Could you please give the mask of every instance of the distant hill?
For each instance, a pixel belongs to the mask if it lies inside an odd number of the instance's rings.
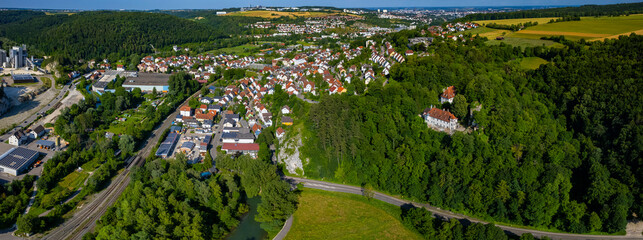
[[[632,14],[643,13],[643,2],[637,3],[618,4],[604,5],[585,5],[578,7],[569,7],[545,9],[529,10],[497,13],[475,14],[471,14],[455,21],[489,20],[506,19],[529,18],[554,17],[576,16],[580,17],[585,16],[614,16]]]
[[[259,17],[243,16],[222,16],[215,14],[220,10],[194,10],[192,11],[162,11],[164,13],[187,19],[194,20],[197,22],[206,24],[221,32],[221,34],[231,35],[232,34],[241,34],[248,33],[249,29],[245,27],[250,24],[255,23],[259,21],[263,21],[265,20]]]
[[[100,11],[96,12],[83,12],[71,15],[60,14],[48,15],[31,11],[0,11],[0,37],[5,37],[19,43],[25,43],[42,51],[46,54],[59,54],[75,59],[83,59],[103,57],[109,54],[116,54],[124,56],[152,51],[151,43],[156,48],[177,44],[206,41],[226,37],[223,31],[217,31],[211,26],[165,14],[157,13]]]
[[[0,24],[5,24],[18,21],[29,19],[38,16],[44,16],[45,14],[44,12],[40,12],[25,10],[17,10],[13,11],[0,11]]]

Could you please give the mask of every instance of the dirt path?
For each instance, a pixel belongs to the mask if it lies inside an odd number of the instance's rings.
[[[593,39],[590,41],[596,41],[608,39],[615,39],[622,35],[628,36],[633,33],[637,34],[638,35],[643,35],[643,29],[641,29],[639,30],[633,31],[619,34],[606,37],[603,38]]]

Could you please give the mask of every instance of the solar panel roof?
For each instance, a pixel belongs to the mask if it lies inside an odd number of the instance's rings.
[[[21,80],[19,81],[28,80],[33,80],[34,78],[33,76],[26,74],[15,74],[17,75],[12,75],[12,78],[15,80]]]
[[[39,152],[21,147],[17,147],[19,148],[14,148],[10,150],[0,158],[0,165],[6,167],[13,169],[19,169],[26,165],[32,163],[29,161],[34,159],[38,156]]]

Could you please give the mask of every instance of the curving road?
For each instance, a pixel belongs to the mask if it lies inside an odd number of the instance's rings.
[[[579,240],[617,239],[638,240],[642,240],[643,236],[604,235],[593,235],[562,233],[557,233],[514,227],[498,224],[494,224],[498,227],[502,229],[507,233],[519,236],[525,233],[530,233],[534,236],[539,238],[546,236],[552,239]],[[467,220],[471,222],[487,224],[488,222],[448,211],[425,204],[400,199],[384,194],[378,192],[374,192],[373,198],[398,206],[411,204],[417,207],[423,207],[433,213],[434,217],[451,219],[449,218],[455,218],[461,220]],[[291,181],[296,184],[301,182],[305,187],[329,191],[349,193],[363,195],[363,189],[359,187],[345,185],[294,177],[285,176],[284,178]],[[283,239],[287,233],[284,228],[278,235],[282,235],[280,239]]]

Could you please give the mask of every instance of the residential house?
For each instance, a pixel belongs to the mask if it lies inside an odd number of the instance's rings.
[[[46,132],[43,126],[42,125],[38,125],[38,126],[32,129],[31,128],[30,136],[31,138],[36,139],[42,137]]]
[[[290,114],[291,112],[290,107],[286,105],[282,107],[281,110],[282,114]]]
[[[190,106],[185,105],[180,108],[180,114],[183,116],[191,116],[192,114],[192,110]]]
[[[452,103],[455,96],[454,87],[452,86],[450,86],[443,90],[443,92],[440,97],[440,102],[443,103],[447,102]]]
[[[25,143],[28,139],[28,135],[23,132],[25,131],[21,130],[17,130],[10,136],[8,140],[9,144],[17,146],[19,146]]]
[[[293,125],[293,119],[287,116],[283,116],[281,119],[283,125],[284,125],[288,126]]]
[[[436,108],[426,108],[423,114],[427,123],[432,126],[439,128],[452,129],[452,130],[456,129],[458,120],[452,113]]]
[[[279,139],[283,137],[285,133],[284,129],[280,127],[278,128],[277,128],[275,133],[277,138]]]
[[[243,154],[247,154],[254,158],[256,158],[259,151],[259,144],[253,143],[224,143],[221,149],[222,150],[226,152],[228,154],[236,154],[238,153]]]

